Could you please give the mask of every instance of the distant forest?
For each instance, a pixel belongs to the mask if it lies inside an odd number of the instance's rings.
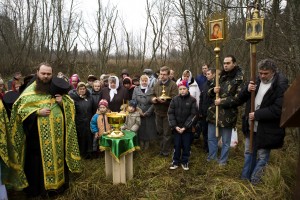
[[[224,12],[228,17],[228,40],[220,44],[221,51],[220,60],[227,54],[232,54],[236,56],[238,63],[245,71],[247,77],[249,77],[250,49],[249,44],[245,39],[245,23],[254,2],[247,0],[146,0],[145,12],[146,22],[142,30],[138,32],[131,32],[124,24],[124,19],[119,13],[117,6],[109,3],[104,6],[103,1],[98,0],[98,10],[95,14],[92,23],[85,21],[79,8],[80,4],[75,0],[66,1],[62,0],[55,1],[49,0],[0,0],[0,74],[4,77],[9,77],[16,71],[21,71],[24,75],[34,72],[35,66],[42,61],[51,62],[56,72],[61,71],[68,75],[76,73],[86,76],[90,74],[98,75],[111,72],[120,73],[122,68],[127,68],[133,74],[139,74],[143,68],[151,68],[155,70],[164,64],[174,69],[179,75],[185,69],[189,69],[194,73],[199,73],[199,68],[204,63],[215,65],[214,45],[207,43],[207,20],[213,13]],[[265,58],[273,58],[278,64],[279,70],[288,76],[291,82],[299,72],[300,56],[300,19],[300,0],[262,0],[256,2],[260,4],[260,12],[265,19],[264,38],[257,46],[257,60]]]

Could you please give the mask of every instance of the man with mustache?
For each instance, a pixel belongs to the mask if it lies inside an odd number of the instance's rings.
[[[35,197],[40,195],[44,197],[53,196],[62,192],[68,187],[68,169],[72,172],[79,172],[81,167],[80,162],[80,157],[74,120],[74,103],[68,95],[62,95],[67,93],[60,93],[59,89],[55,90],[59,93],[52,93],[53,88],[53,84],[51,84],[53,71],[51,66],[47,63],[41,63],[38,67],[36,75],[36,80],[29,85],[14,104],[12,110],[10,123],[11,123],[12,132],[8,137],[9,157],[12,170],[10,181],[15,188],[24,190],[28,197]],[[59,82],[64,80],[59,78]]]

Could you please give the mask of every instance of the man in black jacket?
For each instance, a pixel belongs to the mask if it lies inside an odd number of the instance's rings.
[[[259,77],[255,83],[252,81],[243,89],[239,95],[239,99],[243,102],[248,101],[246,106],[243,131],[246,135],[245,146],[245,160],[241,178],[250,180],[254,185],[260,182],[263,171],[269,159],[271,149],[281,148],[284,142],[285,130],[280,127],[280,120],[284,93],[288,87],[288,81],[282,74],[277,72],[277,68],[274,61],[270,59],[264,59],[258,63],[258,67]],[[249,122],[254,120],[254,122],[253,153],[250,152]],[[250,113],[250,103],[251,91],[255,91],[255,111]]]

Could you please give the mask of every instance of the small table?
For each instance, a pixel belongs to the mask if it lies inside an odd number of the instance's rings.
[[[105,168],[107,178],[112,176],[113,180],[113,184],[126,183],[126,180],[129,180],[133,178],[133,156],[132,152],[141,148],[138,145],[138,139],[135,133],[131,131],[125,130],[123,136],[119,138],[108,137],[107,135],[103,135],[100,140],[100,150],[105,152]]]

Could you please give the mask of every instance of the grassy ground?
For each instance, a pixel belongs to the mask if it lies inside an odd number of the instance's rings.
[[[291,199],[296,178],[296,172],[299,144],[299,135],[293,131],[289,131],[286,138],[285,146],[279,150],[273,150],[271,153],[271,159],[264,176],[261,184],[254,186],[248,182],[239,179],[240,174],[243,164],[243,136],[239,135],[239,143],[237,148],[230,151],[229,162],[227,166],[223,167],[219,167],[217,163],[210,163],[206,162],[206,154],[202,149],[199,141],[193,144],[189,171],[184,171],[181,167],[175,170],[169,170],[169,166],[171,162],[171,155],[167,158],[158,156],[158,147],[153,144],[150,150],[134,152],[134,178],[125,184],[113,185],[112,182],[105,177],[104,156],[98,159],[84,161],[84,170],[81,174],[71,175],[70,189],[66,191],[63,196],[59,196],[55,199],[121,199],[136,199],[140,200],[147,199],[181,200],[200,199],[265,199]],[[14,193],[9,199],[22,199],[22,194]]]

